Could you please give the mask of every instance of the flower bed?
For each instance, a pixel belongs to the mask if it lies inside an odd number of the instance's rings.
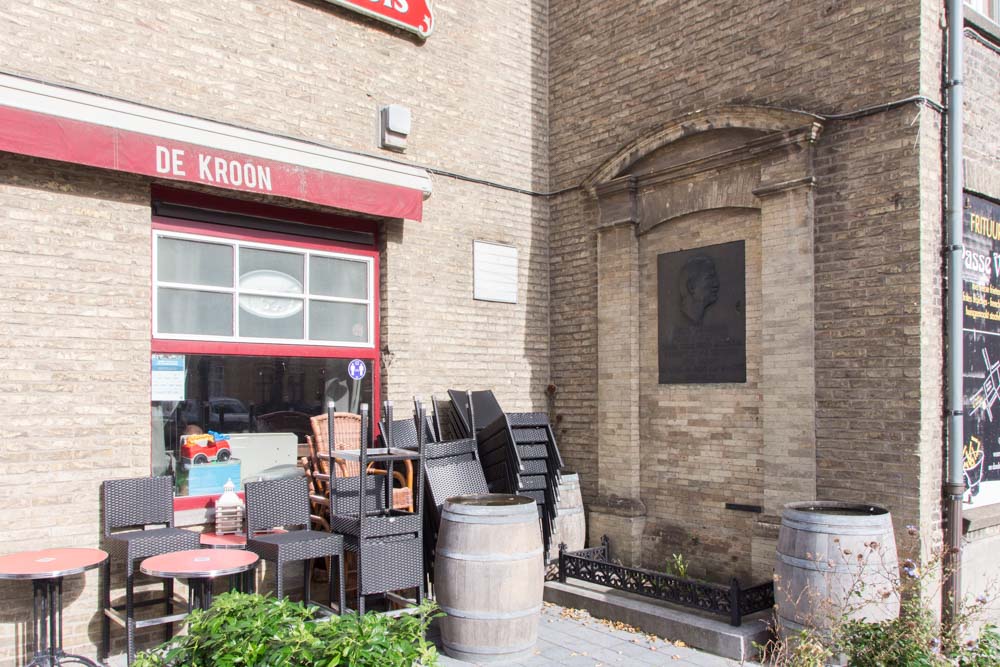
[[[600,547],[571,552],[565,551],[565,545],[560,545],[559,560],[559,581],[565,583],[567,578],[579,579],[709,613],[727,617],[731,625],[740,626],[744,615],[772,608],[774,604],[773,581],[744,589],[734,577],[728,587],[721,585],[644,569],[625,566],[611,561],[608,538],[604,536]]]

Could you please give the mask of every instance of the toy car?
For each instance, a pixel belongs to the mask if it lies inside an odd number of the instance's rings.
[[[191,465],[198,465],[208,463],[213,461],[222,462],[228,461],[231,457],[231,451],[228,439],[223,437],[217,438],[211,434],[183,435],[180,451],[182,461]]]

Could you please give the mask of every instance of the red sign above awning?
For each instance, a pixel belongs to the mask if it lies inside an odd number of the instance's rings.
[[[328,0],[326,1],[358,12],[416,34],[425,40],[430,35],[434,27],[433,13],[429,0]]]

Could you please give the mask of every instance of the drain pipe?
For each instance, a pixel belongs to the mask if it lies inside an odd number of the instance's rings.
[[[963,29],[964,23],[963,0],[947,0],[947,71],[945,85],[948,92],[946,162],[946,211],[948,235],[947,348],[948,419],[947,456],[947,476],[944,491],[947,516],[945,542],[947,553],[944,563],[943,618],[949,624],[959,617],[961,598],[962,499],[965,490],[963,463],[963,282],[962,278],[963,208]]]

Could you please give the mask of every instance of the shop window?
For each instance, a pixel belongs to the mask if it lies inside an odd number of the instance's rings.
[[[320,344],[338,346],[371,347],[373,330],[372,285],[373,280],[372,259],[322,251],[293,249],[271,244],[215,239],[169,231],[156,231],[154,254],[154,337],[171,339]]]
[[[377,405],[376,252],[372,246],[154,217],[153,246],[152,473],[175,475],[177,495],[205,498],[218,494],[228,478],[241,487],[244,481],[275,475],[295,464],[311,431],[310,417],[323,413],[330,401],[339,412],[358,412],[362,403]]]

